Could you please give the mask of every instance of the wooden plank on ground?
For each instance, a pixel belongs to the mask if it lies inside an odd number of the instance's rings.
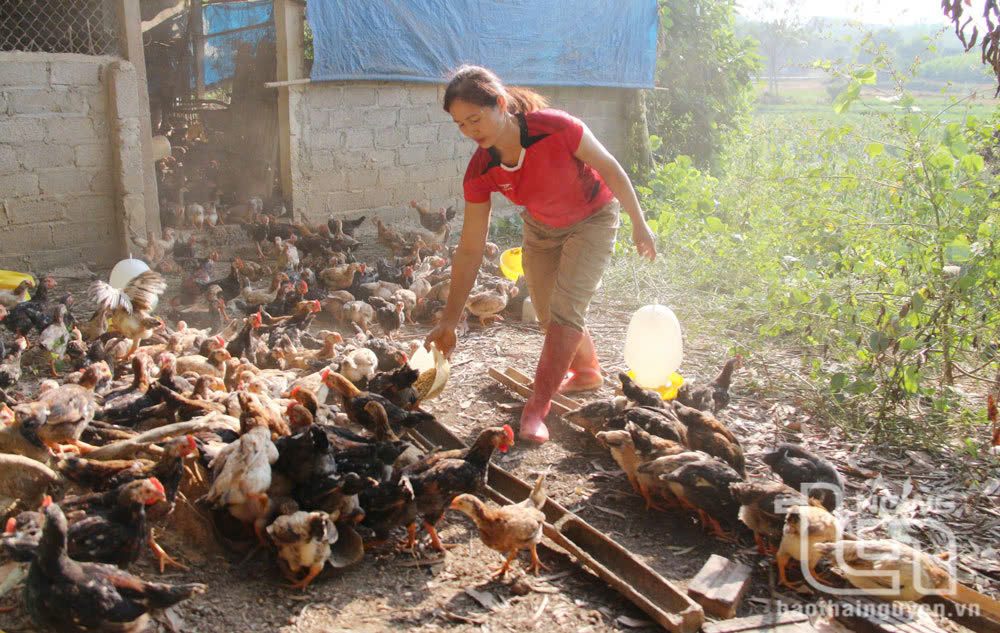
[[[510,370],[506,373],[500,371],[490,366],[488,372],[489,376],[506,386],[525,398],[530,398],[534,391],[523,381],[510,375]],[[579,407],[579,405],[573,406],[567,406],[564,400],[553,398],[551,407],[552,411],[560,415]],[[576,404],[574,401],[570,400],[571,403]]]
[[[574,410],[583,404],[561,393],[556,393],[551,400],[555,403],[558,403],[570,410]],[[528,387],[532,387],[534,380],[516,368],[510,367],[505,370],[505,374],[517,380]]]
[[[728,619],[734,616],[741,600],[749,588],[752,571],[748,566],[713,553],[692,581],[687,590],[688,595],[702,606],[706,612],[716,617]]]
[[[799,611],[783,611],[778,613],[772,613],[705,623],[702,627],[703,633],[755,633],[759,632],[788,633],[816,633],[816,629],[811,626],[808,616]]]

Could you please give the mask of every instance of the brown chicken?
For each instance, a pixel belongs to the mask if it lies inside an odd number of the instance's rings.
[[[206,586],[202,584],[170,585],[148,582],[110,565],[95,563],[79,563],[67,555],[67,519],[58,505],[52,504],[43,510],[43,532],[36,557],[29,569],[24,591],[25,608],[37,627],[59,633],[87,630],[118,631],[124,633],[136,633],[147,629],[149,622],[148,611],[164,609],[205,591]]]
[[[685,406],[675,402],[674,410],[678,418],[687,428],[687,446],[695,450],[701,450],[726,462],[742,476],[745,476],[745,462],[743,450],[738,438],[723,424],[710,413]]]
[[[377,227],[377,239],[378,243],[390,249],[394,256],[399,256],[407,252],[409,248],[409,243],[397,232],[386,226],[380,217],[373,217],[372,221],[376,223]]]
[[[14,410],[17,415],[20,434],[36,446],[45,446],[57,453],[62,453],[64,444],[69,444],[81,452],[92,450],[92,446],[80,441],[83,431],[93,419],[97,406],[95,402],[94,390],[97,385],[110,379],[112,375],[107,363],[103,361],[92,365],[85,370],[78,384],[68,383],[44,393],[35,401],[17,405]]]
[[[423,525],[430,536],[433,546],[441,552],[446,549],[439,539],[435,527],[455,497],[461,494],[479,492],[485,487],[488,465],[495,449],[505,452],[514,442],[514,433],[509,425],[499,428],[488,428],[482,431],[463,457],[458,457],[449,452],[448,456],[430,455],[401,471],[401,476],[408,479],[414,491],[414,508],[416,515],[423,519]],[[408,526],[409,536],[407,546],[412,549],[416,546],[416,526],[416,517]]]
[[[154,271],[146,271],[131,280],[123,290],[117,290],[105,282],[98,280],[93,283],[90,290],[92,297],[98,305],[109,313],[113,326],[125,337],[132,341],[132,347],[126,355],[126,359],[133,354],[142,339],[150,337],[155,329],[162,325],[162,321],[151,316],[151,312],[156,308],[160,296],[165,290],[167,285],[162,276]]]
[[[290,514],[280,516],[267,527],[267,533],[277,548],[279,566],[284,576],[293,583],[288,588],[305,589],[310,583],[323,569],[331,554],[331,545],[337,541],[339,532],[327,512],[317,511],[310,512],[298,511]],[[304,577],[299,578],[302,572],[306,572]]]
[[[476,523],[482,542],[491,548],[508,556],[501,567],[494,569],[496,578],[504,577],[512,561],[521,549],[530,549],[532,558],[531,564],[527,569],[537,575],[539,568],[548,569],[538,558],[536,547],[541,540],[545,516],[541,511],[546,499],[543,489],[545,475],[541,474],[538,479],[529,497],[520,503],[499,507],[488,505],[475,496],[467,493],[456,496],[449,508],[465,514]]]
[[[782,483],[772,480],[759,479],[730,484],[730,490],[736,500],[740,503],[739,518],[749,528],[753,531],[759,552],[763,555],[775,551],[772,542],[780,538],[785,522],[785,518],[790,507],[808,505],[808,499],[796,490]]]
[[[249,429],[259,426],[266,426],[273,435],[286,436],[291,434],[290,424],[280,414],[280,410],[273,410],[260,401],[260,397],[255,394],[245,391],[238,391],[237,396],[241,411],[240,416],[241,429]]]
[[[687,406],[703,411],[709,411],[716,413],[727,406],[730,400],[729,391],[734,370],[742,367],[742,357],[738,355],[728,361],[713,380],[707,384],[699,385],[693,382],[686,382],[679,387],[677,392],[676,401]]]

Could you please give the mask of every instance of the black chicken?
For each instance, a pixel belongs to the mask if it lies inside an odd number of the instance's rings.
[[[390,425],[393,431],[398,432],[401,427],[412,427],[422,422],[434,419],[432,414],[422,411],[408,411],[399,407],[380,395],[361,391],[341,374],[324,369],[322,376],[324,384],[328,387],[341,394],[344,402],[344,409],[349,419],[370,431],[375,428],[375,421],[365,409],[365,405],[373,401],[381,405],[386,411]]]
[[[640,387],[629,375],[621,371],[618,376],[622,384],[622,391],[625,396],[639,405],[644,406],[658,408],[667,408],[668,406],[657,392]]]
[[[836,467],[827,459],[808,450],[798,444],[780,443],[774,451],[763,455],[762,459],[782,480],[786,485],[803,492],[808,496],[819,500],[826,509],[833,512],[844,492],[844,482]]]
[[[354,237],[356,229],[367,219],[367,216],[362,216],[352,220],[340,220],[343,232],[350,236]],[[335,221],[331,213],[331,216],[328,220],[327,224],[331,232],[336,232],[335,225]]]
[[[36,558],[30,566],[24,591],[25,607],[37,627],[59,633],[86,630],[112,630],[132,633],[144,630],[149,624],[148,611],[158,609],[164,609],[205,591],[206,586],[202,584],[171,585],[147,582],[112,565],[76,562],[67,555],[68,527],[66,518],[58,505],[52,504],[43,510],[44,527]]]

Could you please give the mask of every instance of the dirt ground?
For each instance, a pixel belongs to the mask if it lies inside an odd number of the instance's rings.
[[[176,535],[157,533],[167,549],[192,566],[189,572],[158,573],[147,558],[133,567],[136,574],[169,582],[206,582],[207,592],[171,610],[160,626],[183,632],[242,631],[503,631],[539,630],[583,633],[654,628],[648,617],[591,573],[560,552],[543,547],[539,556],[551,569],[538,578],[523,573],[528,554],[522,553],[505,581],[492,581],[490,567],[501,564],[502,556],[482,545],[471,522],[462,515],[449,512],[439,527],[443,541],[457,546],[443,556],[426,547],[415,556],[388,548],[367,552],[360,564],[342,571],[328,569],[305,591],[287,590],[270,552],[261,551],[247,561],[208,542],[182,542]],[[941,519],[957,535],[961,580],[999,596],[1000,572],[994,545],[1000,537],[1000,472],[987,462],[956,464],[955,457],[860,446],[809,418],[771,382],[775,377],[771,360],[749,358],[734,380],[731,405],[719,415],[744,442],[749,476],[767,473],[757,456],[779,441],[799,441],[828,455],[845,473],[850,500],[840,516],[874,535],[887,535],[900,526],[892,518]],[[789,605],[816,598],[777,588],[774,560],[758,557],[750,532],[743,532],[737,545],[708,538],[693,520],[646,509],[606,450],[587,434],[550,416],[551,441],[539,448],[517,444],[496,463],[524,480],[533,481],[539,472],[547,472],[547,495],[624,546],[665,577],[683,588],[713,553],[744,562],[754,570],[752,587],[739,608],[738,617],[773,610],[777,600]],[[463,439],[470,442],[483,427],[518,421],[521,399],[489,379],[486,369],[513,365],[531,375],[543,339],[536,326],[508,321],[484,329],[475,327],[460,341],[452,359],[452,376],[442,396],[425,407]],[[590,323],[603,366],[612,377],[623,366],[622,351],[628,317],[636,306],[624,305],[605,289],[591,308]],[[687,379],[708,380],[725,359],[726,350],[714,348],[711,341],[686,340],[686,356],[681,371]],[[19,587],[0,597],[0,630],[11,632],[34,630],[22,606]],[[83,277],[61,283],[83,297],[88,281]],[[947,494],[954,503],[945,512],[927,501]],[[403,329],[402,338],[421,339],[427,327]],[[924,522],[915,529],[927,540],[933,538]],[[606,385],[597,396],[611,396],[612,388]]]

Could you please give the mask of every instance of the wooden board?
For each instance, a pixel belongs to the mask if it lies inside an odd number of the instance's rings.
[[[808,616],[801,612],[793,611],[786,611],[779,613],[773,613],[705,623],[703,627],[703,633],[795,633],[816,633],[816,629],[811,625]]]
[[[488,370],[489,376],[527,399],[533,395],[530,378],[515,368],[506,368],[503,372],[490,366]],[[560,415],[580,407],[582,404],[561,394],[556,394],[552,400],[551,410]]]
[[[750,586],[752,571],[750,567],[713,553],[687,588],[688,595],[702,606],[708,614],[721,618],[733,618],[741,600]]]

